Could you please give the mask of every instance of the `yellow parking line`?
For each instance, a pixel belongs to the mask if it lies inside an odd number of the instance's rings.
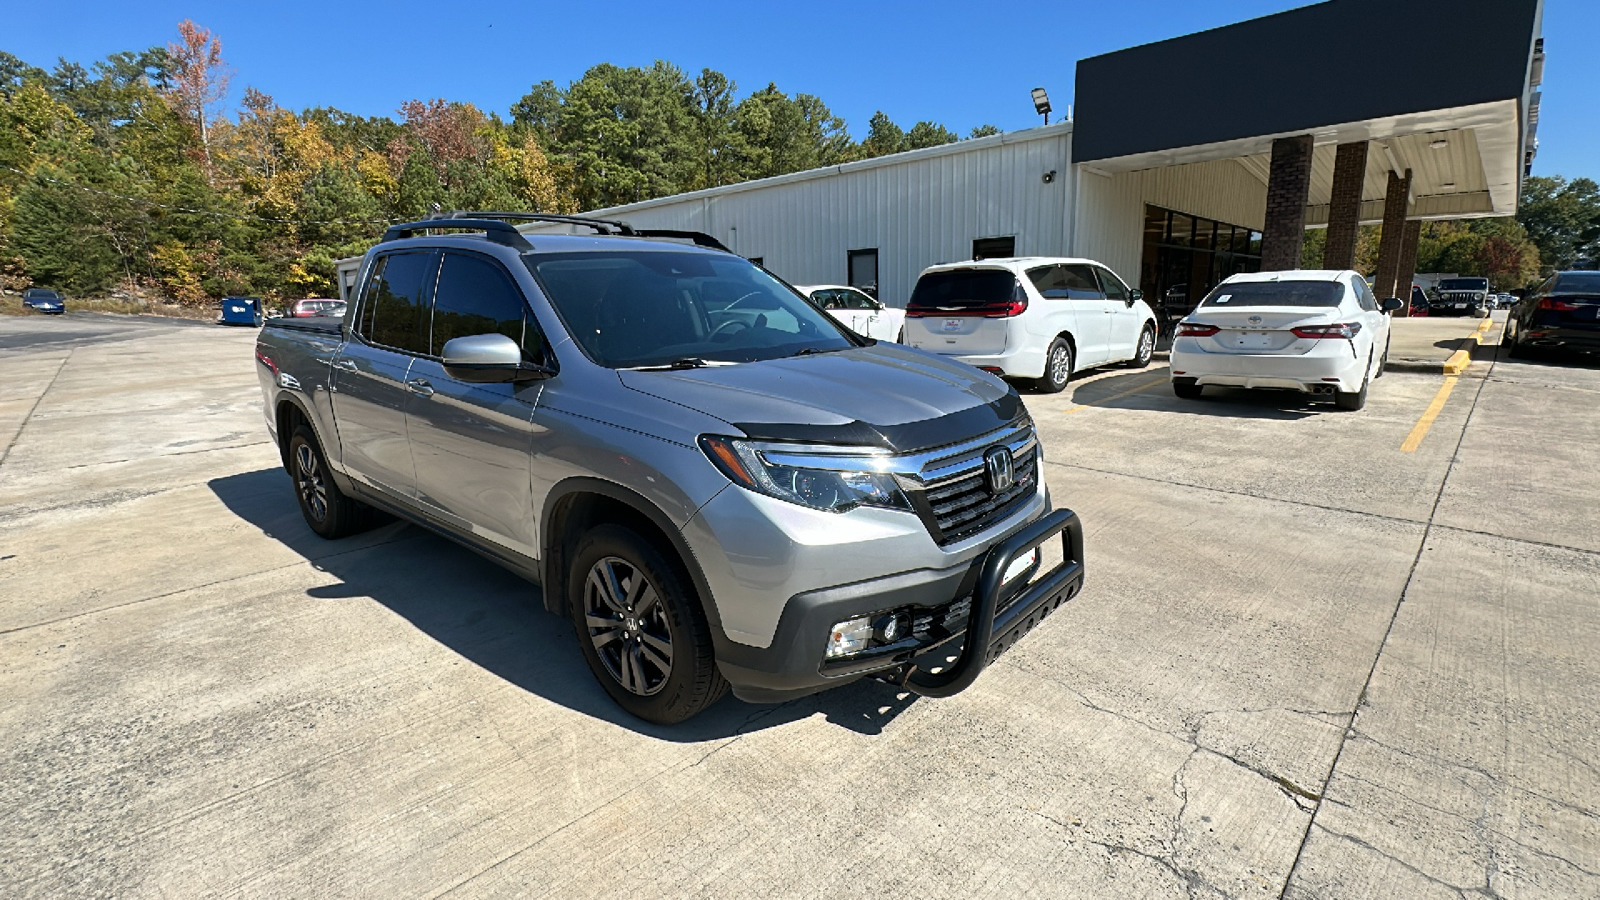
[[[1400,448],[1402,452],[1415,452],[1418,448],[1447,401],[1459,377],[1452,375],[1447,378]]]
[[[1147,382],[1139,386],[1084,404],[1067,409],[1063,414],[1071,414],[1102,404],[1123,398],[1142,391],[1168,380],[1164,376],[1159,379]]]

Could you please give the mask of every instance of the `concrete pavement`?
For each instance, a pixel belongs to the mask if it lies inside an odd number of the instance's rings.
[[[1198,403],[1173,398],[1161,367],[1090,373],[1060,395],[1026,397],[1041,430],[1053,496],[1085,517],[1090,567],[1087,589],[955,699],[928,702],[871,682],[772,708],[727,701],[676,730],[643,725],[616,711],[584,667],[569,626],[527,604],[535,589],[450,543],[399,522],[335,543],[306,530],[262,424],[247,330],[130,324],[97,337],[73,319],[0,321],[0,810],[0,896],[861,896],[1260,897],[1593,896],[1600,893],[1599,663],[1600,565],[1595,491],[1579,465],[1600,434],[1600,366],[1482,361],[1468,370],[1412,453],[1401,451],[1442,379],[1394,372],[1374,384],[1366,411],[1344,414],[1290,395],[1217,391]]]

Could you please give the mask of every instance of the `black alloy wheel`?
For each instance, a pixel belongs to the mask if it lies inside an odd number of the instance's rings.
[[[672,674],[674,653],[671,629],[659,592],[640,568],[619,557],[607,556],[592,564],[584,584],[585,622],[588,635],[605,670],[626,691],[639,697],[649,697],[661,691]]]
[[[303,424],[296,428],[290,438],[287,463],[303,517],[310,528],[324,538],[337,539],[364,529],[376,521],[373,510],[344,494],[333,479],[320,445],[308,426]]]

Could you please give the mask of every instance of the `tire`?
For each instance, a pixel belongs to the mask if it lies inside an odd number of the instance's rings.
[[[1508,356],[1518,359],[1531,359],[1533,355],[1532,351],[1520,341],[1520,329],[1515,319],[1507,319],[1503,340]]]
[[[1146,325],[1141,332],[1136,351],[1136,356],[1127,362],[1126,367],[1134,369],[1142,369],[1148,366],[1153,356],[1156,339],[1155,331],[1153,325]]]
[[[321,447],[308,426],[302,424],[295,429],[290,440],[288,456],[289,473],[295,484],[296,495],[304,520],[314,532],[327,539],[339,539],[363,529],[369,522],[364,505],[344,495],[332,477]]]
[[[1064,389],[1071,377],[1074,359],[1071,344],[1059,336],[1050,344],[1046,355],[1044,375],[1033,382],[1036,391],[1043,393],[1058,393]]]
[[[1386,341],[1385,351],[1380,360],[1376,371],[1373,376],[1374,379],[1381,378],[1385,372],[1390,353],[1390,347],[1392,343],[1392,338]]]
[[[1355,392],[1336,391],[1334,397],[1335,406],[1340,410],[1351,411],[1357,411],[1363,408],[1367,399],[1371,380],[1370,376],[1364,376],[1363,383],[1359,391]]]
[[[577,543],[567,584],[568,605],[583,655],[603,689],[625,711],[648,722],[670,726],[688,719],[720,699],[728,687],[716,665],[708,622],[686,574],[655,545],[629,528],[605,523],[587,532]]]
[[[1171,383],[1175,395],[1182,399],[1193,400],[1202,398],[1203,387],[1197,383],[1197,379],[1189,378],[1174,378]]]

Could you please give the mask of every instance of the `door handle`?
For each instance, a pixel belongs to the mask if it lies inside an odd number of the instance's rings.
[[[407,387],[411,392],[424,397],[431,397],[435,392],[431,385],[427,380],[420,378],[416,378],[406,382]]]
[[[332,362],[332,367],[343,371],[352,372],[357,372],[357,366],[355,362],[347,359],[340,359]]]

